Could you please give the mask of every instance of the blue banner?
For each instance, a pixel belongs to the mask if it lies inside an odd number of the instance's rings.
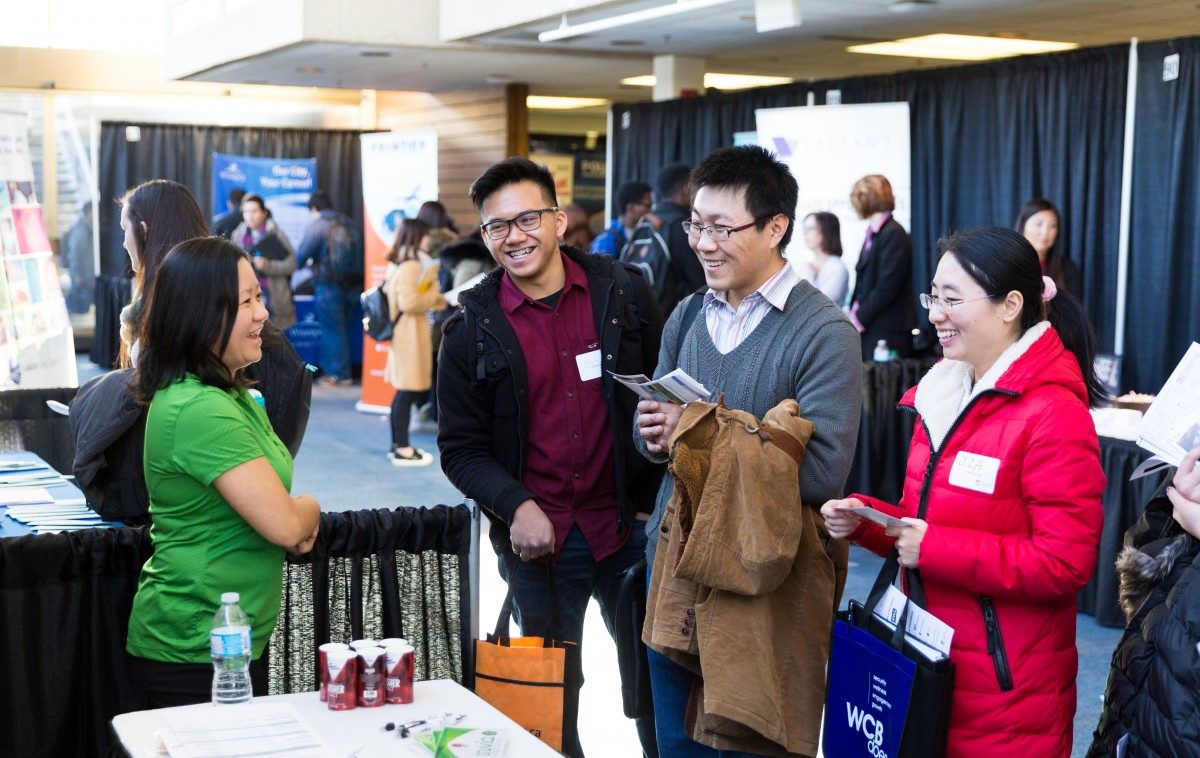
[[[317,188],[316,158],[298,159],[264,158],[214,153],[212,177],[212,206],[215,218],[226,213],[228,192],[236,187],[263,197],[275,221],[285,233],[294,247],[298,246],[305,228],[311,219],[307,207],[308,196]]]
[[[861,628],[840,620],[835,620],[824,718],[823,749],[825,755],[844,757],[894,758],[898,756],[915,675],[916,663]]]

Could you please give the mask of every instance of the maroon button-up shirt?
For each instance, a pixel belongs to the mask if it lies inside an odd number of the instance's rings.
[[[554,526],[556,554],[560,551],[573,525],[578,525],[596,561],[612,555],[624,544],[629,532],[620,532],[614,472],[612,432],[600,376],[583,382],[575,357],[601,349],[586,276],[581,266],[560,253],[566,273],[564,287],[553,307],[524,295],[505,273],[501,280],[499,301],[521,345],[527,372],[530,407],[529,444],[523,483],[535,495],[539,506]]]

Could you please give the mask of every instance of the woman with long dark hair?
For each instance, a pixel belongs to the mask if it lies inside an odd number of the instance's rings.
[[[1076,698],[1075,597],[1093,573],[1103,515],[1100,499],[1105,480],[1100,464],[1098,440],[1089,410],[1103,395],[1092,369],[1095,346],[1091,328],[1077,300],[1043,276],[1034,248],[1018,233],[998,227],[952,235],[937,242],[941,257],[929,293],[920,297],[946,356],[901,400],[901,407],[917,414],[902,499],[896,506],[862,494],[825,503],[821,510],[831,537],[848,539],[882,555],[890,555],[923,583],[928,610],[955,630],[949,656],[957,665],[947,755],[998,756],[1062,756],[1070,754]],[[905,522],[886,530],[843,509],[865,504]]]
[[[1061,216],[1057,208],[1045,198],[1032,198],[1022,205],[1013,228],[1030,242],[1037,253],[1044,274],[1052,279],[1058,289],[1067,291],[1078,298],[1082,298],[1081,275],[1078,266],[1067,257],[1060,245]]]
[[[391,448],[387,456],[395,466],[424,466],[432,462],[432,455],[409,444],[409,427],[412,404],[425,401],[430,392],[433,357],[430,326],[426,313],[446,309],[447,304],[438,287],[438,264],[427,254],[431,227],[417,219],[404,219],[387,257],[390,263],[385,282],[391,318],[396,321],[385,368],[385,378],[396,390],[391,406]]]
[[[144,297],[153,284],[159,266],[169,250],[182,240],[208,235],[208,229],[203,215],[190,190],[178,182],[159,179],[145,182],[126,192],[119,202],[121,207],[120,226],[123,232],[123,245],[130,258],[135,277],[132,302],[120,313],[120,327],[122,364],[128,366],[137,361],[136,337],[140,329],[144,306]]]
[[[144,470],[150,501],[152,556],[144,566],[130,616],[127,649],[155,708],[208,701],[213,675],[208,633],[222,593],[238,592],[251,624],[251,676],[255,692],[266,694],[266,679],[261,657],[278,618],[282,586],[280,569],[285,551],[307,553],[316,538],[320,508],[314,497],[289,495],[294,464],[286,447],[274,433],[264,411],[248,391],[246,368],[262,357],[262,331],[267,318],[255,272],[246,254],[231,242],[211,236],[179,243],[161,262],[149,293],[139,335],[142,350],[130,389],[138,401],[147,406]]]

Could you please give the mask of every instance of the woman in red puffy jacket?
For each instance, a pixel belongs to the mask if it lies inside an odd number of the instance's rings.
[[[895,506],[864,495],[828,502],[821,508],[830,533],[882,554],[897,550],[901,567],[920,570],[930,612],[955,629],[950,655],[957,667],[947,755],[987,756],[1069,756],[1076,697],[1075,596],[1093,574],[1102,522],[1100,496],[1105,482],[1099,459],[1098,439],[1088,409],[1102,394],[1091,368],[1095,342],[1079,302],[1042,276],[1036,252],[1024,238],[1009,229],[987,228],[939,239],[940,260],[929,295],[921,295],[946,356],[901,400],[901,407],[917,413],[901,503]],[[842,509],[863,504],[903,519],[905,526],[885,530]]]

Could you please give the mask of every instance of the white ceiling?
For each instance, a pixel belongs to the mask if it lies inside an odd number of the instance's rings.
[[[1147,40],[1200,34],[1200,4],[1195,0],[945,0],[903,15],[887,11],[888,0],[801,0],[803,20],[801,27],[762,34],[755,32],[753,0],[739,1],[638,26],[626,27],[551,44],[538,43],[536,33],[558,27],[559,16],[435,48],[408,48],[321,42],[306,42],[214,68],[189,77],[196,80],[332,87],[442,91],[483,86],[491,75],[529,84],[531,93],[598,96],[620,101],[649,99],[649,90],[619,85],[621,77],[650,73],[652,55],[673,54],[705,57],[708,71],[781,75],[801,80],[884,73],[957,63],[844,53],[846,45],[940,32],[987,35],[999,34],[1079,43],[1084,46],[1123,42],[1134,36]],[[640,0],[607,6],[602,11],[567,16],[572,24],[662,3],[666,0]],[[364,57],[363,53],[387,53],[386,57]],[[297,71],[313,65],[321,70],[314,72]]]

